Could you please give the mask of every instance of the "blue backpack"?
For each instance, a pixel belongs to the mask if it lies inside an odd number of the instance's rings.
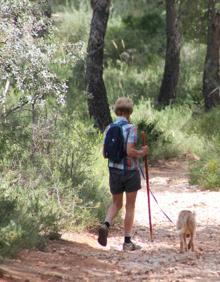
[[[104,142],[104,157],[115,163],[120,163],[127,156],[125,140],[124,139],[122,126],[128,124],[128,122],[124,121],[123,122],[110,124],[110,126],[106,134]]]

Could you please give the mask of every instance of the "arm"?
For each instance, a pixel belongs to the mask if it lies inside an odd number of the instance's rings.
[[[135,144],[133,143],[128,143],[127,146],[127,155],[130,157],[139,159],[140,158],[145,156],[145,154],[146,156],[148,152],[148,148],[147,146],[143,146],[140,150],[138,150],[135,148]]]
[[[148,148],[147,146],[143,146],[140,150],[136,149],[137,137],[137,131],[136,127],[132,126],[130,129],[127,141],[127,153],[128,157],[136,158],[138,159],[145,156],[148,152]]]

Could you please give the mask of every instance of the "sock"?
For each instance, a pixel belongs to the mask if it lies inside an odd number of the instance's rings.
[[[131,237],[129,236],[125,236],[124,238],[124,242],[127,243],[131,243]]]
[[[107,221],[105,221],[104,224],[109,228],[110,227],[110,223]]]

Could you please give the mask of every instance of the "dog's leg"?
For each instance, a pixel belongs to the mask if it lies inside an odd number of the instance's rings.
[[[188,245],[188,249],[192,249],[190,250],[194,252],[195,248],[194,247],[194,234],[191,234],[190,240]]]
[[[192,247],[192,234],[191,232],[189,236],[190,238],[188,245],[188,249],[189,251]]]
[[[179,238],[180,236],[180,253],[183,253],[184,251],[184,241],[183,234],[180,234]]]
[[[188,250],[188,248],[186,240],[186,234],[183,234],[184,250],[186,253]]]
[[[190,250],[192,248],[191,237],[190,240],[188,244],[188,250]]]

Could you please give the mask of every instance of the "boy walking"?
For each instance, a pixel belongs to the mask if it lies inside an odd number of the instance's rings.
[[[137,139],[137,129],[130,122],[130,117],[133,111],[133,103],[131,99],[125,97],[121,97],[116,101],[114,110],[117,116],[117,118],[113,125],[119,125],[121,126],[124,139],[125,157],[121,161],[117,162],[109,161],[109,179],[110,189],[112,196],[112,202],[107,211],[106,217],[104,222],[99,229],[98,242],[103,246],[107,245],[108,232],[112,222],[123,205],[123,193],[125,192],[126,196],[126,200],[124,224],[124,237],[123,250],[134,250],[140,248],[131,241],[131,235],[134,219],[135,205],[137,192],[141,187],[141,181],[138,166],[138,159],[145,156],[148,150],[147,146],[143,146],[140,150],[136,149]],[[106,135],[110,127],[110,126],[106,129]]]

